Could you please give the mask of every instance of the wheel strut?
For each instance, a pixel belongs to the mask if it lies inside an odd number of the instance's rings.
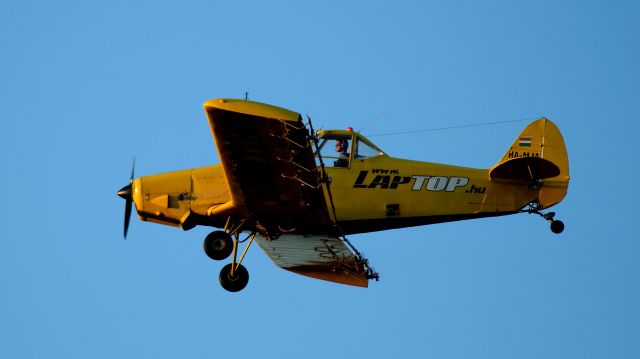
[[[256,233],[252,233],[246,238],[241,242],[249,241],[245,246],[243,251],[238,261],[237,259],[237,252],[240,241],[239,240],[239,236],[240,235],[236,234],[233,242],[233,251],[232,264],[230,272],[232,276],[241,264],[246,254],[256,235]]]
[[[237,231],[234,235],[232,255],[232,262],[222,268],[219,277],[220,285],[226,290],[232,292],[236,292],[245,288],[249,280],[249,274],[246,268],[241,264],[250,246],[255,238],[256,234],[255,232],[251,233],[248,237],[241,241],[239,239],[239,234]],[[239,260],[237,257],[239,244],[248,241],[241,254]]]

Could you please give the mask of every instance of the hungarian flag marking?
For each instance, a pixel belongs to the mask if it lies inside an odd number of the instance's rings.
[[[521,136],[519,139],[519,146],[522,147],[531,147],[532,143],[532,137],[528,136]]]

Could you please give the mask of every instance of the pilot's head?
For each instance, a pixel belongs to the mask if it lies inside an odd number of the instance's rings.
[[[343,154],[347,154],[348,152],[348,140],[346,139],[337,139],[335,144],[336,152]]]

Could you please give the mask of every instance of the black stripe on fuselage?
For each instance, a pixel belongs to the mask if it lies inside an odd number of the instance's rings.
[[[507,211],[505,212],[475,213],[471,214],[445,215],[430,216],[412,217],[385,218],[347,221],[340,221],[340,228],[344,234],[354,234],[372,232],[393,229],[441,223],[464,220],[501,216],[515,214],[519,211]]]

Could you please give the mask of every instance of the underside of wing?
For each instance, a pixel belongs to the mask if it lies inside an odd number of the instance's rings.
[[[325,236],[307,235],[289,235],[285,234],[276,239],[270,241],[261,236],[256,236],[256,241],[264,251],[273,261],[277,265],[292,272],[310,277],[348,285],[367,287],[369,278],[372,278],[373,271],[364,260],[347,246],[342,240]]]
[[[323,227],[331,223],[322,191],[307,128],[305,127],[299,114],[288,110],[265,104],[242,100],[221,99],[208,101],[204,105],[231,195],[231,201],[213,210],[215,215],[223,216],[238,216],[264,227],[278,227],[281,232]]]

